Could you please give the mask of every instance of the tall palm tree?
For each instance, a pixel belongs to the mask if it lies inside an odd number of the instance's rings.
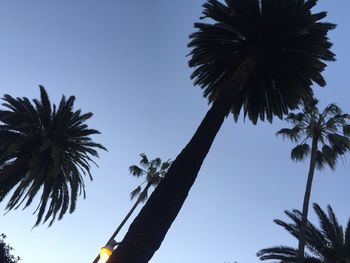
[[[63,96],[58,107],[51,105],[48,95],[44,88],[40,85],[41,100],[34,99],[32,103],[27,97],[15,98],[5,94],[3,106],[7,109],[0,111],[0,201],[4,200],[5,196],[13,189],[15,189],[6,207],[8,211],[16,209],[25,201],[24,208],[28,207],[42,188],[40,201],[36,210],[37,216],[36,227],[43,219],[43,224],[51,217],[49,225],[53,223],[57,215],[60,220],[68,209],[71,214],[76,208],[77,196],[83,194],[85,199],[83,175],[87,175],[92,179],[90,171],[90,162],[94,162],[91,157],[98,157],[97,149],[106,149],[100,144],[93,142],[90,135],[99,134],[97,130],[89,129],[85,122],[92,117],[92,113],[81,114],[81,110],[73,110],[74,95],[67,99]]]
[[[137,198],[135,203],[130,210],[126,216],[117,228],[108,241],[107,245],[112,243],[117,235],[139,204],[146,201],[148,197],[148,192],[151,187],[156,187],[161,181],[169,168],[171,164],[170,160],[163,162],[160,158],[156,158],[150,161],[145,153],[139,155],[141,156],[140,166],[134,165],[129,167],[130,174],[137,177],[145,177],[144,181],[130,193],[131,200]],[[99,254],[92,263],[97,263],[100,257]],[[142,189],[142,186],[145,184],[147,185]]]
[[[139,263],[148,262],[160,245],[182,206],[217,133],[226,117],[231,111],[236,121],[241,110],[254,124],[259,119],[272,121],[274,115],[280,118],[290,110],[297,108],[302,99],[312,95],[311,82],[324,86],[325,82],[321,74],[326,66],[323,61],[334,60],[334,55],[330,50],[331,44],[327,36],[328,31],[334,28],[334,24],[319,22],[326,16],[326,12],[312,14],[311,9],[316,4],[316,0],[225,0],[224,4],[217,0],[208,0],[204,5],[204,18],[210,19],[208,23],[195,23],[196,32],[190,35],[189,47],[191,48],[189,66],[194,68],[192,78],[195,84],[200,86],[211,103],[211,107],[192,138],[175,160],[166,175],[133,222],[121,244],[117,248],[110,261],[114,263]]]
[[[328,205],[328,215],[315,203],[313,207],[319,219],[320,229],[307,220],[306,237],[306,247],[309,253],[305,253],[305,258],[303,262],[308,263],[346,263],[350,262],[350,219],[345,230],[339,224],[337,219],[331,207]],[[286,246],[278,246],[260,250],[256,255],[262,260],[279,260],[280,263],[288,263],[297,262],[298,254],[298,249]],[[281,220],[274,220],[274,222],[284,228],[298,240],[301,227],[302,213],[296,209],[291,212],[289,211],[285,211],[286,214],[294,223],[287,223]]]
[[[310,160],[308,176],[306,186],[303,203],[301,231],[299,241],[299,262],[301,262],[304,254],[305,240],[305,235],[310,198],[315,168],[322,169],[327,166],[335,170],[337,161],[343,154],[350,150],[350,126],[348,122],[350,115],[344,114],[340,108],[334,104],[330,104],[320,113],[317,107],[318,100],[312,99],[305,102],[302,111],[296,114],[290,113],[286,119],[294,127],[281,129],[277,134],[289,139],[293,142],[297,142],[299,144],[291,150],[291,158],[295,161],[305,160],[310,155]]]

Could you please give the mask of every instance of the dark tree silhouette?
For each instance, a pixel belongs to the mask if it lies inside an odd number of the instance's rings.
[[[296,161],[300,161],[305,159],[310,156],[309,170],[304,197],[302,213],[301,229],[300,233],[298,251],[299,262],[302,262],[305,244],[305,236],[308,212],[312,186],[315,168],[322,169],[327,165],[332,169],[336,168],[337,160],[350,149],[350,127],[349,123],[350,115],[343,113],[341,109],[335,104],[329,104],[321,113],[317,107],[318,101],[315,99],[305,101],[302,111],[296,114],[290,113],[286,119],[294,127],[281,129],[277,134],[289,139],[293,142],[299,143],[291,152],[291,158]]]
[[[314,209],[319,219],[320,228],[318,228],[310,222],[307,221],[305,244],[308,251],[305,255],[303,262],[306,263],[346,263],[350,262],[350,219],[345,230],[339,224],[337,219],[331,207],[328,205],[328,215],[316,204],[314,204]],[[256,255],[262,260],[278,260],[279,263],[290,263],[297,262],[298,254],[298,249],[286,246],[278,246],[260,250]],[[296,209],[291,212],[286,210],[285,213],[294,223],[287,223],[281,220],[274,220],[274,222],[284,228],[298,240],[301,227],[302,213]]]
[[[291,109],[296,109],[303,99],[312,96],[311,84],[314,82],[322,86],[326,84],[321,74],[326,65],[323,61],[334,60],[334,55],[330,50],[331,45],[327,36],[328,30],[335,28],[334,24],[319,22],[326,16],[326,12],[312,13],[311,8],[316,5],[316,0],[291,0],[287,1],[275,0],[226,0],[224,4],[216,0],[209,0],[204,5],[203,18],[209,18],[209,23],[195,23],[196,32],[190,35],[189,45],[191,49],[189,65],[194,68],[192,76],[195,84],[201,87],[212,105],[191,140],[177,157],[166,175],[133,222],[122,242],[114,252],[109,263],[147,263],[160,246],[167,232],[180,210],[217,133],[226,117],[231,111],[236,121],[241,110],[254,124],[259,119],[272,121],[274,115],[280,118]]]
[[[43,219],[43,223],[51,218],[49,226],[54,222],[57,215],[60,220],[68,210],[71,214],[76,208],[77,196],[83,193],[85,199],[85,192],[83,175],[88,175],[92,179],[90,172],[90,162],[94,162],[91,157],[98,157],[97,149],[106,149],[100,144],[93,142],[90,136],[99,133],[96,129],[89,129],[85,122],[92,117],[92,113],[81,114],[81,110],[73,111],[74,95],[67,99],[63,96],[58,107],[52,106],[44,87],[40,86],[41,100],[34,99],[32,104],[28,98],[14,98],[9,95],[5,95],[3,105],[7,110],[0,110],[0,201],[4,200],[5,196],[13,189],[15,189],[6,207],[8,211],[18,208],[25,201],[24,208],[28,207],[42,188],[41,198],[36,210],[37,216],[36,227]]]
[[[12,250],[14,250],[10,245],[5,242],[6,235],[4,234],[0,234],[0,262],[3,263],[16,263],[20,261],[21,260],[20,257],[12,255]]]
[[[136,177],[145,177],[144,181],[130,193],[131,200],[137,198],[135,203],[110,238],[107,243],[112,246],[116,243],[115,238],[130,217],[139,204],[146,201],[148,197],[148,192],[151,187],[156,187],[161,181],[169,168],[171,164],[170,160],[163,162],[160,158],[156,158],[150,161],[145,153],[139,155],[141,156],[140,166],[134,165],[129,167],[130,174]],[[100,257],[99,254],[92,263],[97,263]],[[145,184],[147,185],[142,189],[142,186]]]

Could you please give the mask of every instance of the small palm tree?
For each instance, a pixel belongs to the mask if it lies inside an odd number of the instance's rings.
[[[169,168],[171,164],[170,159],[163,163],[160,158],[156,158],[152,160],[149,160],[145,153],[139,155],[141,156],[140,166],[134,165],[129,167],[130,174],[138,178],[141,177],[145,177],[145,180],[137,187],[130,193],[131,200],[137,198],[136,202],[118,227],[112,235],[107,243],[112,245],[115,238],[129,218],[132,214],[139,204],[146,201],[148,197],[148,192],[151,187],[157,187],[157,186],[163,178]],[[92,263],[97,263],[100,257],[99,254]],[[147,185],[142,189],[142,186],[145,184]]]
[[[293,142],[297,142],[299,144],[291,150],[291,158],[295,161],[305,160],[310,155],[310,163],[304,198],[303,204],[301,229],[299,241],[299,256],[301,261],[304,254],[306,225],[311,192],[315,168],[322,169],[327,165],[332,169],[336,168],[337,160],[350,149],[350,126],[347,121],[350,119],[350,115],[344,114],[340,108],[334,104],[329,105],[320,113],[317,107],[318,100],[314,99],[305,102],[302,111],[296,114],[290,113],[286,119],[294,127],[281,129],[277,134],[289,139]]]
[[[306,237],[306,247],[309,253],[305,253],[305,258],[303,262],[308,263],[346,263],[350,262],[350,219],[345,230],[339,224],[337,219],[331,207],[328,205],[328,215],[315,203],[313,207],[319,219],[320,229],[307,220]],[[256,255],[262,260],[279,260],[280,263],[288,263],[297,262],[298,254],[298,249],[286,246],[278,246],[260,250]],[[274,220],[274,222],[284,228],[298,240],[301,227],[302,213],[296,209],[291,212],[286,210],[285,213],[294,223],[287,223],[281,220]]]
[[[90,157],[98,157],[97,149],[107,150],[100,144],[93,142],[90,135],[99,134],[97,130],[89,129],[85,122],[92,117],[92,113],[81,114],[81,110],[73,111],[74,95],[67,99],[63,96],[58,107],[52,106],[45,88],[40,86],[41,100],[34,99],[32,104],[28,98],[14,98],[9,95],[5,95],[3,105],[7,110],[0,110],[0,201],[4,200],[5,196],[13,189],[15,189],[6,207],[8,211],[16,209],[25,201],[24,209],[29,206],[38,192],[42,189],[40,201],[36,210],[37,216],[36,226],[43,220],[43,224],[51,217],[50,226],[54,221],[57,215],[60,220],[68,210],[71,214],[76,208],[77,196],[82,193],[85,199],[85,192],[83,176],[87,174],[92,179],[90,171],[90,162],[94,162]]]
[[[192,76],[195,84],[201,87],[212,105],[191,140],[177,157],[166,175],[133,222],[121,244],[117,248],[111,259],[110,263],[147,263],[160,246],[167,232],[180,210],[196,178],[202,164],[224,120],[232,112],[236,121],[241,111],[255,124],[259,119],[272,121],[273,116],[281,117],[291,109],[296,109],[303,99],[312,96],[311,84],[314,82],[322,86],[326,84],[321,74],[326,65],[324,61],[334,60],[334,55],[330,50],[331,44],[327,36],[328,31],[334,28],[334,24],[319,22],[326,16],[326,12],[312,13],[310,9],[316,5],[317,0],[225,0],[225,4],[217,0],[208,0],[204,5],[203,17],[209,19],[209,23],[195,23],[196,32],[190,35],[189,45],[191,49],[189,65],[194,69]]]

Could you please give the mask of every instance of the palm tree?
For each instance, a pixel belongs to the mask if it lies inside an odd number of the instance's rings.
[[[241,110],[254,124],[259,119],[272,121],[274,115],[280,118],[290,110],[297,108],[302,99],[312,96],[311,84],[314,82],[322,86],[326,84],[321,74],[326,65],[323,61],[334,60],[334,55],[330,50],[331,44],[327,36],[328,31],[334,28],[334,24],[319,22],[326,16],[325,12],[312,14],[311,8],[316,4],[316,0],[225,0],[224,4],[216,0],[208,0],[204,5],[204,18],[210,18],[209,23],[196,23],[195,27],[197,31],[190,35],[189,47],[191,48],[189,66],[194,68],[192,76],[194,83],[202,88],[211,105],[209,110],[191,140],[176,158],[166,175],[133,222],[122,242],[117,248],[110,261],[114,263],[139,263],[148,262],[159,247],[167,232],[182,206],[217,133],[226,117],[231,111],[236,121]]]
[[[299,144],[291,150],[291,158],[295,161],[305,160],[311,154],[309,168],[303,204],[301,229],[299,241],[299,262],[301,262],[304,254],[305,240],[305,235],[310,198],[315,168],[322,169],[327,165],[332,169],[336,168],[337,160],[350,149],[350,126],[346,121],[350,119],[350,115],[344,114],[340,108],[334,104],[330,104],[320,113],[317,107],[318,100],[314,99],[305,102],[302,111],[296,114],[290,113],[286,119],[294,127],[281,129],[277,134],[289,139],[293,142],[298,142]]]
[[[309,253],[305,253],[305,258],[303,262],[308,263],[346,263],[350,262],[350,219],[344,232],[331,207],[328,205],[328,215],[315,203],[313,207],[319,219],[320,229],[307,220],[306,237],[306,247]],[[286,246],[278,246],[260,250],[256,255],[262,260],[279,260],[280,263],[288,263],[297,262],[298,254],[298,249]],[[301,227],[302,213],[296,209],[291,212],[286,210],[285,213],[294,223],[287,223],[281,220],[274,220],[274,222],[284,228],[298,240]]]
[[[131,200],[137,198],[136,202],[118,227],[117,228],[108,241],[106,245],[113,243],[115,238],[136,208],[141,203],[146,201],[148,197],[148,190],[152,187],[156,187],[160,182],[163,178],[169,168],[171,164],[170,159],[163,163],[160,158],[156,158],[150,161],[144,152],[141,156],[140,167],[136,165],[133,165],[129,167],[130,174],[137,177],[145,177],[144,181],[130,193]],[[100,257],[99,254],[92,263],[97,263]],[[146,183],[146,185],[142,190],[142,186]]]
[[[87,175],[92,179],[90,171],[90,162],[94,162],[91,157],[98,157],[97,149],[106,149],[100,144],[93,142],[90,135],[99,134],[97,130],[89,129],[85,122],[92,117],[92,113],[81,114],[81,110],[73,111],[74,95],[67,99],[63,96],[58,107],[52,106],[45,88],[40,86],[41,100],[34,99],[32,104],[28,98],[14,98],[9,95],[5,95],[3,105],[7,110],[0,110],[0,201],[3,201],[11,189],[15,189],[5,208],[9,211],[16,209],[25,201],[24,208],[28,207],[42,187],[40,202],[36,210],[37,216],[36,226],[43,220],[44,224],[51,216],[50,227],[58,214],[58,219],[62,218],[68,209],[71,214],[76,208],[77,196],[83,194],[85,199],[83,175]]]

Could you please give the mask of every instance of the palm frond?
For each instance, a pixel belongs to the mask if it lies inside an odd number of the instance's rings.
[[[144,170],[136,165],[133,165],[129,167],[129,171],[131,175],[132,174],[134,176],[138,177],[142,176],[145,172]]]
[[[348,137],[340,135],[341,134],[331,133],[329,134],[328,134],[327,138],[330,143],[333,150],[337,152],[338,154],[342,155],[348,151],[349,149],[350,151],[350,140]]]
[[[327,106],[326,107],[323,112],[323,117],[326,117],[328,115],[336,116],[337,115],[341,115],[342,113],[342,112],[341,108],[337,105],[333,103],[332,103]]]
[[[343,251],[348,251],[349,246],[344,237],[344,233],[342,228],[339,224],[331,207],[328,205],[328,215],[316,204],[313,205],[314,209],[319,219],[321,228],[320,229],[314,226],[311,222],[307,221],[306,236],[306,246],[308,250],[304,255],[304,262],[311,263],[342,262],[346,262],[350,260],[350,253],[345,252]],[[297,248],[285,246],[276,246],[260,250],[256,255],[262,260],[278,260],[278,262],[296,262],[298,254]],[[281,220],[273,220],[279,225],[283,227],[296,238],[299,238],[299,234],[301,226],[301,212],[297,210],[284,212],[292,219],[293,223],[287,223]]]
[[[299,161],[303,160],[309,156],[310,154],[310,148],[308,144],[304,143],[305,144],[300,144],[293,148],[291,152],[291,159],[295,161]]]
[[[316,168],[319,170],[323,170],[325,167],[326,162],[323,154],[321,150],[320,152],[319,149],[316,154],[316,158],[315,156],[316,162]]]
[[[293,248],[294,247],[282,246],[275,246],[277,247],[273,247],[260,250],[257,254],[260,260],[272,260],[270,259],[277,260],[283,260],[287,262],[296,262],[296,260],[298,253],[297,249]]]
[[[168,170],[171,164],[171,162],[172,161],[168,160],[167,161],[162,163],[161,168],[160,169],[162,173],[163,171],[163,173],[167,171],[167,168]]]
[[[139,196],[139,195],[141,191],[141,186],[139,186],[133,190],[130,194],[130,197],[132,201],[135,197]]]
[[[305,120],[306,116],[304,113],[300,112],[296,114],[294,113],[289,113],[285,119],[288,123],[289,122],[294,125],[298,125],[302,124]]]
[[[147,154],[142,153],[141,155],[140,153],[141,159],[140,164],[145,167],[148,165],[149,161],[146,155]]]
[[[145,202],[147,201],[148,197],[148,192],[146,188],[145,190],[140,193],[139,197],[140,201],[144,203]]]
[[[276,134],[277,136],[280,135],[285,139],[286,138],[293,142],[298,142],[300,139],[303,132],[303,131],[300,127],[296,126],[291,129],[287,128],[280,129]]]

